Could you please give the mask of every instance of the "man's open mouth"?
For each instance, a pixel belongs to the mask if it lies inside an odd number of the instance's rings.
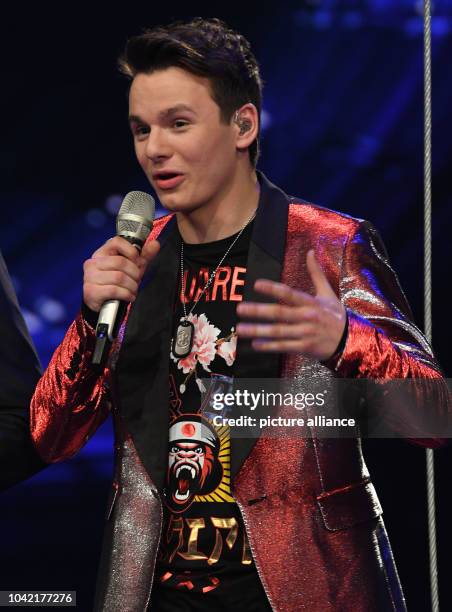
[[[179,173],[171,172],[163,172],[154,174],[154,179],[155,183],[159,188],[164,189],[168,189],[173,188],[177,186],[183,181],[184,175]]]

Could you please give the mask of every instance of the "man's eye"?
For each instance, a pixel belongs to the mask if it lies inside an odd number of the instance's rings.
[[[185,120],[179,119],[178,119],[173,122],[173,127],[180,129],[181,128],[188,126],[189,122]]]
[[[135,136],[142,136],[148,134],[150,130],[149,131],[149,127],[143,125],[141,126],[137,125],[139,126],[134,127],[133,132]]]

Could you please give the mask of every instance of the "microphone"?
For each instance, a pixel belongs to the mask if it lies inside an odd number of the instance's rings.
[[[121,236],[136,247],[139,253],[151,231],[155,214],[155,201],[149,194],[139,191],[132,191],[126,195],[121,205],[116,221],[117,236]],[[92,359],[92,365],[99,366],[104,364],[111,343],[116,338],[119,328],[127,309],[128,303],[118,300],[107,300],[101,307],[96,328],[96,344]]]

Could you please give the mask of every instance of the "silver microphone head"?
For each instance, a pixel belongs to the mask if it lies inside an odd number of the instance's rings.
[[[155,201],[149,194],[139,191],[131,191],[125,197],[120,208],[116,221],[117,235],[131,239],[135,242],[144,244],[152,228],[155,212]]]

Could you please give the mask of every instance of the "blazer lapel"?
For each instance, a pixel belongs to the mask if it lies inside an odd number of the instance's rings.
[[[254,291],[254,284],[257,279],[264,278],[280,282],[285,250],[288,219],[289,197],[259,172],[258,174],[261,190],[259,205],[254,225],[248,254],[246,278],[244,289],[244,301],[268,302],[268,298]],[[260,353],[252,349],[250,341],[239,338],[234,366],[234,377],[241,378],[278,378],[280,374],[281,362],[281,354],[271,353]],[[251,451],[257,440],[256,436],[247,438],[231,436],[231,480],[235,477],[244,461]],[[243,408],[233,405],[231,418],[236,418],[243,414]]]
[[[179,244],[175,216],[164,227],[158,238],[161,249],[145,275],[137,298],[130,310],[125,333],[119,355],[117,366],[117,382],[121,414],[130,433],[140,458],[153,481],[159,490],[163,489],[168,458],[169,402],[169,358],[174,302],[179,266]]]

